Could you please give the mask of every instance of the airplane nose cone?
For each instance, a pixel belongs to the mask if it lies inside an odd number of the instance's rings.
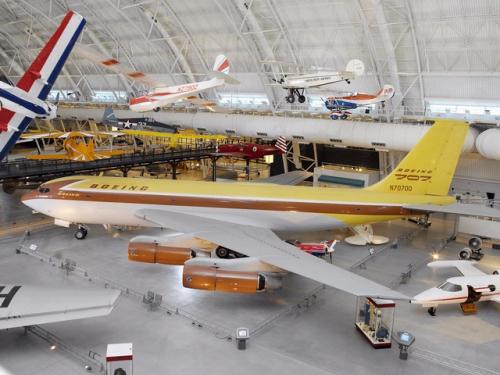
[[[30,201],[37,198],[39,193],[38,192],[36,189],[22,195],[21,200],[24,204],[29,206],[29,201]]]

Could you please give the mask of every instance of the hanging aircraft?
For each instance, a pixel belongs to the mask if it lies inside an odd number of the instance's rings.
[[[109,315],[114,307],[121,291],[110,289],[101,290],[93,289],[58,288],[29,285],[5,285],[0,285],[0,330],[21,327],[80,319]]]
[[[500,270],[494,271],[492,275],[488,275],[475,267],[476,262],[467,260],[453,260],[451,261],[435,261],[428,264],[428,267],[435,269],[449,268],[454,267],[462,274],[462,276],[450,278],[443,283],[435,287],[429,289],[413,297],[410,302],[416,304],[420,304],[424,307],[429,307],[428,311],[430,315],[434,316],[438,305],[445,304],[459,304],[463,307],[468,304],[474,304],[481,301],[492,301],[500,303]]]
[[[389,85],[385,85],[380,91],[375,94],[357,93],[341,96],[332,96],[327,98],[324,103],[325,103],[326,108],[332,112],[330,116],[333,120],[342,119],[346,119],[351,113],[347,111],[363,106],[366,106],[385,102],[393,97],[395,92],[393,86]]]
[[[155,131],[160,131],[168,133],[176,133],[177,128],[174,126],[159,122],[152,118],[145,117],[125,118],[117,118],[114,113],[112,107],[106,107],[104,112],[103,117],[101,122],[106,125],[114,126],[120,129],[140,129],[149,128]]]
[[[130,110],[137,112],[159,111],[163,107],[171,105],[179,101],[185,101],[212,110],[216,103],[202,99],[198,95],[199,93],[228,84],[239,84],[239,81],[229,75],[230,64],[228,58],[222,54],[217,56],[213,67],[213,71],[207,75],[212,78],[203,81],[173,86],[168,86],[164,83],[156,81],[154,78],[142,72],[139,72],[128,66],[113,58],[106,58],[87,48],[80,46],[77,51],[79,55],[104,67],[125,76],[130,79],[138,81],[152,88],[146,95],[130,98],[129,103]]]
[[[289,91],[286,100],[290,104],[295,102],[295,98],[297,97],[299,103],[304,103],[306,99],[304,93],[305,89],[313,88],[331,84],[343,81],[349,83],[356,78],[364,74],[365,67],[362,61],[355,59],[348,61],[345,71],[336,72],[334,71],[320,71],[301,74],[296,74],[292,75],[284,74],[279,80],[272,79],[284,89]]]
[[[114,137],[124,135],[126,133],[114,132],[102,132],[94,133],[79,131],[73,131],[69,132],[58,132],[31,134],[30,133],[24,134],[21,137],[28,140],[36,140],[44,138],[64,140],[61,148],[66,153],[52,153],[54,154],[43,153],[25,156],[27,159],[38,160],[52,160],[56,159],[78,161],[84,162],[107,158],[132,152],[132,150],[116,149],[100,150],[96,150],[93,138],[98,137]]]
[[[0,161],[2,161],[28,126],[33,118],[51,119],[56,117],[57,107],[46,100],[49,93],[75,43],[82,31],[86,21],[83,17],[73,12],[69,11],[61,22],[58,28],[21,78],[15,87],[0,81]]]
[[[76,222],[79,226],[75,236],[82,240],[87,234],[87,229],[80,224],[105,224],[167,228],[174,231],[173,237],[197,238],[217,244],[221,248],[247,256],[237,259],[193,257],[195,251],[183,251],[181,255],[184,259],[183,285],[190,288],[239,292],[257,292],[275,287],[284,272],[292,272],[358,296],[370,296],[393,299],[406,298],[402,294],[323,261],[281,240],[273,231],[304,231],[351,227],[359,224],[386,221],[439,210],[455,203],[455,199],[447,194],[468,129],[467,123],[451,120],[437,120],[414,148],[386,178],[376,184],[360,190],[245,183],[220,183],[195,181],[83,176],[74,176],[58,179],[42,184],[40,188],[23,196],[22,202],[34,210],[55,218],[58,225],[69,226]],[[171,256],[179,261],[177,249],[169,250],[169,236],[158,236],[139,241],[151,263],[157,259],[157,249],[161,245],[164,262]]]

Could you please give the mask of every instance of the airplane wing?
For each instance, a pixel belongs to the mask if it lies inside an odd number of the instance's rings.
[[[22,285],[0,285],[0,329],[4,329],[64,321],[108,315],[112,310],[120,293],[118,290],[108,289],[103,290],[95,289],[69,289]]]
[[[56,153],[54,154],[38,154],[28,155],[27,154],[26,159],[33,160],[69,160],[69,156],[65,153]]]
[[[456,268],[464,276],[483,276],[486,274],[477,268],[473,265],[477,262],[465,260],[446,260],[444,261],[435,261],[428,264],[428,267],[433,268]]]
[[[88,60],[114,72],[123,75],[132,80],[138,81],[151,87],[161,87],[166,85],[156,80],[152,77],[142,72],[136,70],[130,66],[114,58],[107,57],[94,50],[79,44],[75,49],[75,53]]]
[[[55,132],[39,133],[33,134],[35,133],[25,133],[21,135],[21,138],[30,140],[46,138],[58,138],[62,137],[65,133],[57,131]]]
[[[450,205],[445,206],[437,205],[404,205],[403,207],[411,210],[424,212],[427,213],[437,212],[454,214],[468,216],[473,216],[488,217],[498,219],[500,219],[500,210],[485,206],[474,204],[459,203],[455,203]]]
[[[228,221],[208,219],[197,215],[180,213],[174,210],[156,209],[144,209],[136,212],[136,216],[166,228],[185,233],[189,233],[196,237],[218,244],[251,257],[258,257],[261,261],[282,269],[295,273],[332,287],[339,289],[357,296],[368,296],[392,299],[409,299],[405,295],[312,256],[281,240],[269,229],[237,224]]]
[[[250,182],[257,183],[268,183],[282,185],[297,185],[307,179],[313,175],[313,173],[305,171],[299,170],[294,171],[277,175],[266,178],[257,179]]]

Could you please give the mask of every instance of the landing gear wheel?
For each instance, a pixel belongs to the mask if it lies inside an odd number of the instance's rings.
[[[469,260],[471,258],[472,252],[469,248],[463,248],[459,253],[459,258],[462,260]]]
[[[307,98],[303,95],[299,95],[298,98],[298,102],[301,103],[305,103],[306,99]]]
[[[216,256],[223,259],[227,259],[228,258],[230,254],[230,250],[224,247],[220,246],[215,250]]]
[[[339,117],[343,120],[345,120],[349,117],[348,116],[347,114],[343,114]]]
[[[76,239],[81,240],[85,239],[87,235],[88,232],[86,228],[82,227],[79,227],[75,233],[74,235]]]
[[[436,315],[437,308],[435,307],[430,307],[428,310],[429,315],[434,316]]]
[[[153,109],[154,112],[158,112],[161,110],[159,109],[161,108],[157,107]]]
[[[286,96],[286,101],[291,104],[295,102],[295,96],[293,94],[289,94],[291,95]]]

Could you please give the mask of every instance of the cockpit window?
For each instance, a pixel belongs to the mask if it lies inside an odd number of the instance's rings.
[[[454,284],[449,282],[445,282],[439,286],[437,287],[440,289],[449,292],[458,292],[462,290],[462,289],[461,285]]]
[[[47,193],[51,190],[50,189],[46,187],[41,186],[38,188],[38,192],[43,193]]]

